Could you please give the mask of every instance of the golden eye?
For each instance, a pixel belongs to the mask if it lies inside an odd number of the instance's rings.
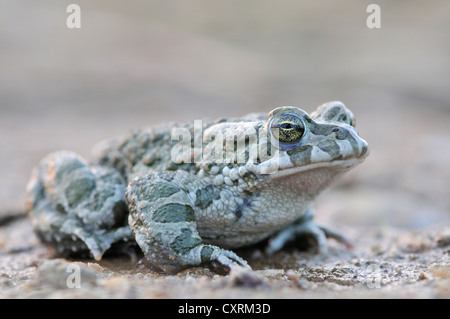
[[[290,144],[298,142],[303,136],[305,131],[305,125],[298,115],[287,113],[289,114],[283,114],[278,117],[274,118],[270,124],[271,133],[280,143]]]

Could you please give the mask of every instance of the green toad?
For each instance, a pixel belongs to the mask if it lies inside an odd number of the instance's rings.
[[[125,138],[108,140],[96,147],[89,162],[73,152],[65,151],[54,152],[45,157],[34,170],[27,188],[27,205],[34,230],[41,240],[63,255],[92,257],[99,260],[106,251],[117,249],[124,243],[137,243],[149,264],[160,270],[170,273],[189,267],[213,262],[229,271],[235,265],[248,266],[247,262],[230,250],[267,240],[266,253],[270,254],[282,249],[285,244],[304,234],[312,235],[320,252],[327,250],[326,236],[350,245],[345,236],[314,223],[311,202],[334,178],[364,160],[368,153],[368,144],[356,133],[354,116],[341,102],[330,102],[322,105],[311,115],[296,107],[279,107],[267,114],[251,114],[245,117],[207,122],[194,121],[194,125],[180,124],[162,125],[135,131]]]

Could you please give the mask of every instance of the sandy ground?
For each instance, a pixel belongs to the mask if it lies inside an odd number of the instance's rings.
[[[450,109],[450,77],[449,4],[446,0],[395,2],[377,1],[381,8],[381,29],[368,29],[366,23],[368,2],[351,1],[341,2],[272,1],[266,0],[238,2],[208,1],[107,1],[80,1],[82,29],[66,28],[66,7],[71,1],[11,1],[2,1],[0,13],[0,203],[0,297],[21,298],[43,297],[216,298],[242,297],[263,298],[444,298],[450,297]],[[32,167],[51,150],[69,149],[87,157],[92,147],[102,139],[125,134],[133,128],[169,121],[188,121],[272,110],[274,106],[295,105],[311,113],[317,105],[330,100],[341,100],[355,113],[360,134],[369,142],[371,153],[366,161],[338,181],[316,200],[317,220],[344,231],[356,244],[350,251],[331,241],[329,254],[324,256],[293,247],[268,258],[258,248],[240,249],[239,254],[248,259],[255,273],[236,271],[228,276],[218,275],[208,269],[194,268],[173,276],[160,275],[146,268],[138,256],[109,258],[101,262],[64,260],[38,242],[24,214],[24,192]],[[81,288],[68,289],[67,282],[73,268],[81,270]]]
[[[0,256],[0,297],[7,298],[284,298],[450,298],[450,227],[410,232],[397,229],[377,229],[365,228],[363,233],[351,231],[358,244],[355,249],[348,251],[332,243],[329,253],[324,256],[295,249],[284,251],[269,257],[256,248],[241,249],[237,252],[249,261],[254,271],[239,269],[226,276],[214,273],[214,269],[199,267],[186,270],[176,275],[162,275],[149,270],[138,256],[124,256],[107,258],[100,262],[61,259],[37,242],[26,219],[9,224],[0,237],[5,253]]]

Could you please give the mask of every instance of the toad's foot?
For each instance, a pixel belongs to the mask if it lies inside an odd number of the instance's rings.
[[[251,269],[251,268],[245,260],[238,256],[232,251],[225,250],[215,246],[209,246],[214,249],[215,254],[213,253],[210,258],[210,261],[212,261],[213,265],[223,268],[226,272],[230,272],[234,268],[237,266],[242,266],[246,268]]]
[[[270,255],[280,250],[289,242],[294,241],[297,237],[304,236],[309,236],[313,238],[316,243],[316,250],[321,254],[326,254],[328,250],[327,238],[332,238],[345,245],[347,249],[353,248],[353,244],[347,237],[335,230],[316,224],[312,219],[312,212],[310,209],[305,216],[296,222],[287,226],[270,239],[266,248],[265,252]]]
[[[226,250],[216,246],[212,245],[205,245],[201,244],[194,248],[182,257],[186,263],[197,265],[211,263],[214,267],[222,270],[228,273],[235,268],[243,267],[251,270],[251,268],[248,264],[247,261],[240,257],[232,251]],[[168,268],[163,269],[168,273]]]

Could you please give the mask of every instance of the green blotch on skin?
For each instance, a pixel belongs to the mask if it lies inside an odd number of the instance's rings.
[[[333,125],[323,124],[317,124],[315,125],[311,125],[311,132],[315,135],[320,135],[327,136],[333,133],[333,129],[337,126]]]
[[[347,130],[338,130],[340,131],[336,133],[336,139],[341,140],[346,140],[351,136]]]
[[[287,152],[294,164],[307,164],[311,162],[311,156],[312,148],[314,148],[310,145],[305,145],[301,147],[300,148],[287,151]]]
[[[214,250],[209,246],[204,246],[201,250],[200,254],[201,256],[201,261],[203,262],[201,263],[210,261],[212,259],[210,259],[212,255]]]
[[[336,106],[334,107],[333,107],[329,110],[328,110],[326,114],[326,118],[327,120],[331,120],[335,118],[339,113],[341,111],[341,107]]]
[[[95,180],[89,177],[81,178],[71,182],[65,190],[65,194],[69,205],[69,207],[73,207],[84,198],[89,195],[92,190],[95,186]]]
[[[91,198],[92,208],[94,210],[101,210],[106,200],[110,197],[114,196],[114,191],[111,189],[103,189],[102,192],[95,192]]]
[[[170,161],[166,168],[166,170],[171,171],[176,171],[178,168],[180,166],[172,161]]]
[[[170,196],[180,191],[180,189],[174,185],[169,183],[163,182],[156,184],[151,188],[151,191],[148,197],[149,201],[153,202],[160,198],[165,198]]]
[[[341,140],[346,140],[350,142],[355,153],[359,152],[358,151],[358,144],[354,137],[351,135],[349,131],[341,129],[340,131],[336,133],[336,139]]]
[[[338,157],[340,153],[340,149],[336,142],[333,140],[325,140],[323,141],[319,142],[317,146],[322,150],[327,153],[333,158],[334,158]]]
[[[212,185],[209,185],[205,187],[197,190],[196,193],[196,197],[195,206],[200,207],[198,208],[204,209],[208,207],[212,204],[214,199],[217,199],[221,197],[214,194],[214,189]]]
[[[160,207],[154,212],[153,217],[153,221],[161,223],[191,222],[195,220],[195,215],[192,206],[175,203],[170,204],[164,205]]]
[[[55,161],[50,161],[47,165],[54,168],[56,173],[55,180],[56,184],[63,183],[67,176],[72,172],[76,170],[84,171],[85,174],[88,170],[87,165],[77,158],[72,157],[74,156],[68,155],[69,156],[64,155],[63,162],[57,160]]]
[[[190,229],[186,228],[182,228],[184,229],[181,229],[181,235],[177,236],[171,244],[170,246],[173,251],[179,254],[184,254],[201,243],[201,239],[193,233]]]

